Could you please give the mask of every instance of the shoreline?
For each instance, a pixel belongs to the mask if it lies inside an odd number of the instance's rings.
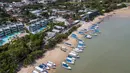
[[[51,62],[57,63],[55,64],[59,67],[62,61],[64,61],[69,52],[74,48],[69,47],[62,43],[64,42],[72,43],[73,46],[76,46],[77,45],[77,41],[75,39],[71,38],[71,35],[70,37],[69,35],[68,40],[65,40],[61,43],[56,45],[57,46],[63,46],[67,48],[69,50],[66,52],[64,52],[59,49],[61,48],[55,47],[54,50],[48,51],[44,54],[46,56],[41,57],[43,58],[37,59],[35,62],[37,63],[28,66],[25,68],[26,67],[22,67],[20,71],[16,73],[32,73],[32,72],[34,69],[34,67],[40,64],[45,63],[48,61],[53,61]],[[81,27],[79,27],[77,31],[72,32],[77,35],[79,39],[80,37],[80,40],[83,36],[77,33],[78,30],[80,29],[86,28],[86,29],[90,27],[92,25],[99,22],[103,22],[107,17],[108,19],[115,14],[123,14],[124,11],[126,16],[129,14],[130,15],[129,13],[130,11],[130,9],[124,8],[121,9],[118,9],[108,13],[106,13],[103,15],[102,15],[95,17],[95,19],[93,21],[89,22],[82,23]],[[47,72],[52,73],[56,72],[57,71],[52,69]],[[125,12],[124,9],[127,10],[129,10],[129,11]]]

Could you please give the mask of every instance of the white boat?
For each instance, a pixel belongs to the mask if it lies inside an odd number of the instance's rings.
[[[99,34],[95,33],[92,35],[96,36]]]
[[[91,39],[93,37],[90,35],[85,35],[85,38]]]
[[[48,73],[48,71],[44,70],[44,71],[40,73]]]
[[[46,65],[46,69],[49,70],[50,70],[50,67]]]
[[[99,28],[98,24],[96,27],[95,25],[95,29],[98,29]]]
[[[69,52],[71,53],[75,53],[74,54],[78,55],[78,53],[74,51]]]
[[[56,64],[50,61],[48,61],[46,65],[50,67],[51,68],[55,69],[56,68]]]
[[[39,72],[35,70],[31,73],[39,73]]]
[[[37,66],[36,65],[35,69],[41,72],[45,70],[41,68]]]
[[[75,57],[75,58],[79,58],[78,54],[74,52],[70,52],[69,55]]]
[[[80,44],[84,44],[84,42],[82,41],[77,42]]]
[[[44,64],[39,65],[39,67],[45,70],[50,70],[49,66],[47,66],[47,65],[43,63]]]
[[[75,60],[74,60],[71,58],[67,57],[66,60],[67,63],[71,64],[75,64]]]
[[[76,61],[76,58],[75,58],[71,56],[69,54],[67,58],[70,58]]]
[[[78,53],[84,52],[82,51],[84,50],[77,48],[76,48],[72,50]]]
[[[85,46],[78,45],[77,48],[80,48],[78,49],[84,50]]]
[[[71,70],[71,68],[67,63],[63,62],[62,63],[62,67],[66,69]]]

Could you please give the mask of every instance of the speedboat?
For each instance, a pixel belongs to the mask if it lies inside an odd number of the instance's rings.
[[[69,55],[76,58],[79,58],[78,54],[74,52],[70,52]]]
[[[55,69],[56,68],[56,64],[50,61],[48,61],[46,65],[50,67],[51,68]]]
[[[62,63],[62,67],[66,69],[71,70],[71,68],[67,63],[63,62]]]
[[[78,53],[84,52],[82,51],[84,50],[77,48],[76,48],[72,50]]]
[[[78,55],[78,53],[74,51],[69,52],[71,53],[75,53],[74,54]]]
[[[46,69],[49,70],[50,70],[49,66],[48,66],[45,64],[44,64]]]
[[[83,47],[86,47],[84,42],[80,41],[79,40],[78,45],[79,45]]]
[[[85,33],[81,31],[77,32],[82,35],[85,35]]]
[[[48,71],[44,70],[44,71],[40,73],[48,73]]]
[[[82,46],[78,44],[77,48],[82,49],[80,50],[84,50],[85,46]]]
[[[80,44],[84,44],[84,42],[82,41],[77,42]]]
[[[90,35],[85,35],[85,38],[90,39],[93,37]]]
[[[75,60],[77,59],[69,55],[67,57],[72,59]]]
[[[84,43],[79,42],[78,45],[79,46],[83,48],[85,48],[86,47]]]
[[[75,62],[76,61],[71,58],[67,57],[66,60],[66,62],[70,64],[74,64]]]
[[[35,69],[41,72],[45,70],[44,69],[39,67],[40,66],[36,66]]]
[[[40,65],[39,66],[39,67],[44,69],[45,71],[46,69],[49,70],[50,69],[49,66],[45,65],[47,64],[42,64]]]
[[[31,73],[39,73],[39,72],[35,70]]]

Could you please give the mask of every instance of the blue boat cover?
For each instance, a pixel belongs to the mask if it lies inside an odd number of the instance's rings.
[[[77,35],[75,34],[73,34],[70,36],[77,39]]]
[[[66,64],[62,64],[63,66],[68,67],[68,65]]]

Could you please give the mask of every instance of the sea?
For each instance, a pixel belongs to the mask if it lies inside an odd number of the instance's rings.
[[[80,54],[80,59],[77,59],[75,65],[70,65],[72,68],[72,70],[67,70],[61,67],[58,67],[55,73],[130,73],[130,17],[121,17],[117,15],[115,15],[109,18],[105,18],[105,20],[99,24],[99,28],[101,32],[98,36],[93,36],[93,38],[91,39],[84,39],[87,47],[86,48],[83,53]]]

